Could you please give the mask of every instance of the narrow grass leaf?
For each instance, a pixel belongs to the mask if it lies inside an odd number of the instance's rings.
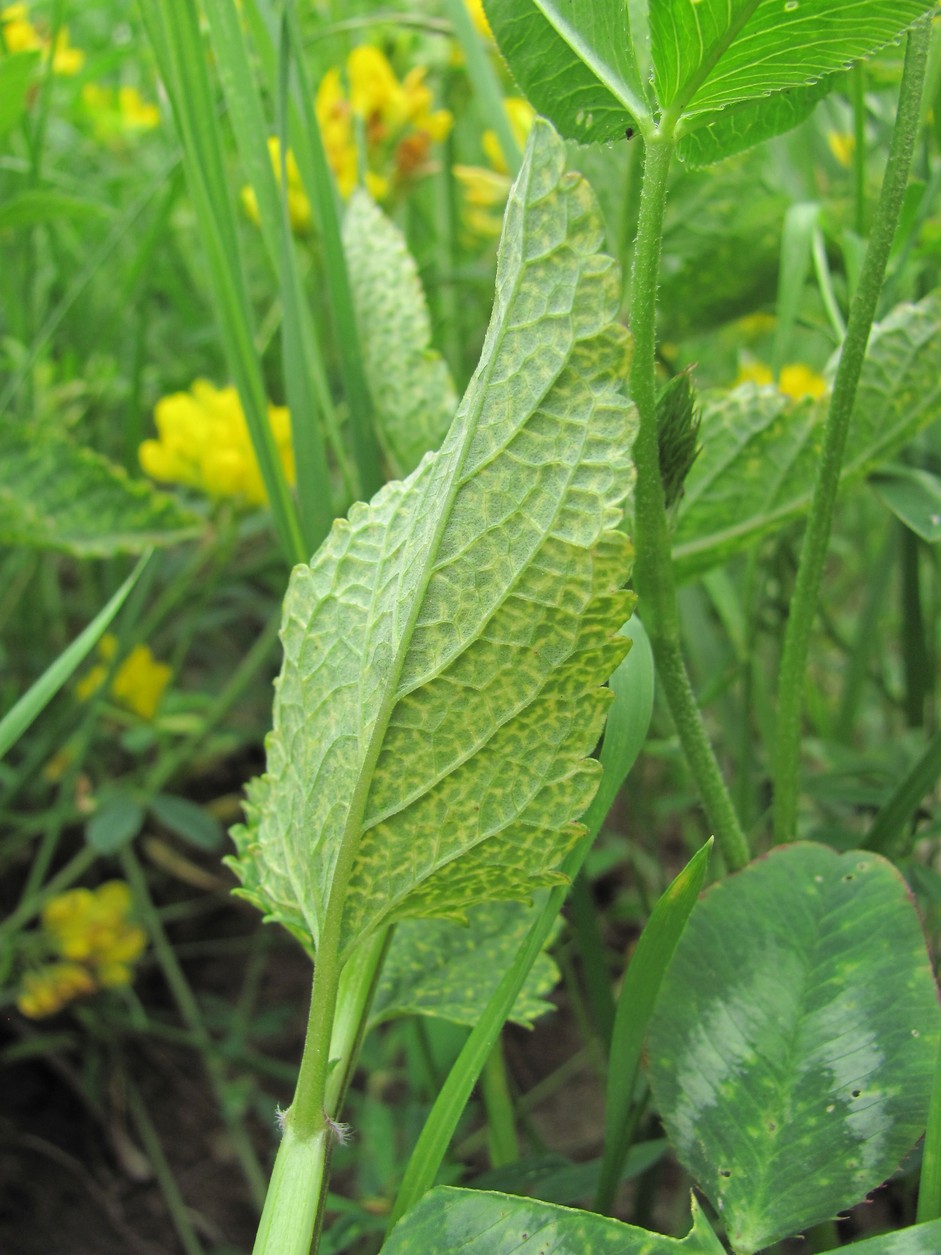
[[[4,757],[57,693],[69,680],[98,642],[114,619],[149,561],[153,551],[149,550],[141,557],[132,572],[103,608],[79,635],[46,670],[43,674],[0,720],[0,760]]]
[[[214,55],[241,160],[258,207],[259,226],[280,288],[283,317],[283,357],[285,394],[291,417],[291,429],[297,477],[298,508],[307,554],[313,553],[326,535],[335,513],[319,414],[332,407],[317,329],[302,291],[299,264],[286,214],[287,182],[276,178],[268,144],[270,133],[243,24],[238,10],[226,0],[207,0],[206,9],[213,38]]]
[[[733,1251],[746,1255],[830,1218],[855,1203],[893,1174],[923,1131],[941,1029],[937,991],[921,925],[908,889],[898,870],[877,855],[856,850],[842,855],[827,846],[802,843],[784,846],[709,890],[692,914],[664,983],[649,1031],[649,1075],[657,1106],[679,1159],[722,1216]]]
[[[254,346],[248,300],[238,246],[236,219],[224,166],[222,138],[207,70],[197,10],[192,0],[141,0],[141,11],[171,103],[181,142],[188,185],[199,227],[229,370],[237,387],[282,548],[289,561],[304,560],[308,555],[268,418],[267,401],[260,363]]]
[[[893,790],[890,796],[875,816],[865,841],[866,848],[893,857],[899,857],[908,853],[916,840],[915,816],[918,807],[935,787],[941,775],[941,731],[937,731],[930,739],[918,759]]]
[[[4,135],[14,127],[24,115],[28,90],[33,74],[39,63],[41,54],[38,50],[26,50],[0,55],[0,136]]]
[[[0,419],[0,540],[2,544],[54,550],[79,557],[108,556],[120,553],[139,553],[154,546],[168,546],[198,536],[203,529],[202,522],[167,495],[154,490],[146,481],[131,479],[124,469],[91,449],[78,446],[60,433]]]
[[[775,328],[771,364],[776,376],[789,359],[791,342],[800,312],[805,285],[811,268],[814,232],[820,216],[821,207],[818,202],[799,202],[789,208],[785,216],[782,233],[775,320]]]
[[[620,590],[630,567],[631,546],[617,526],[629,471],[630,409],[620,392],[628,337],[614,321],[619,296],[617,267],[598,252],[603,232],[598,210],[584,180],[564,174],[564,148],[548,125],[538,123],[510,201],[498,267],[496,306],[481,361],[444,445],[403,482],[394,482],[338,523],[310,566],[296,567],[285,602],[282,638],[285,654],[268,745],[268,773],[250,788],[249,825],[233,833],[240,855],[233,863],[251,900],[319,942],[329,910],[340,922],[341,957],[376,928],[411,915],[462,919],[469,905],[486,899],[521,898],[562,880],[557,866],[585,831],[577,822],[596,791],[600,768],[587,757],[599,737],[610,695],[602,686],[627,649],[617,631],[629,615],[633,598]]]
[[[457,399],[447,366],[431,345],[431,323],[417,268],[400,230],[362,190],[353,194],[344,220],[343,234],[355,310],[363,349],[363,362],[375,404],[377,431],[385,454],[396,478],[405,476],[415,468],[423,455],[441,444],[457,407]]]
[[[595,1210],[608,1211],[612,1206],[630,1141],[630,1118],[643,1047],[650,1019],[666,973],[703,886],[713,842],[711,837],[689,862],[658,901],[636,945],[625,976],[618,1001],[610,1049],[605,1111],[605,1140]]]
[[[382,1248],[384,1255],[422,1255],[437,1250],[461,1251],[461,1255],[543,1255],[551,1250],[552,1255],[677,1255],[723,1255],[723,1247],[693,1197],[693,1228],[684,1239],[674,1239],[609,1218],[532,1199],[478,1190],[438,1187],[421,1200],[394,1228]]]

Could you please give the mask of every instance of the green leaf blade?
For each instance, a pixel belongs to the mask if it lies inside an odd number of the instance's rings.
[[[501,977],[523,943],[534,921],[533,909],[516,902],[490,902],[471,909],[466,927],[446,920],[405,920],[397,926],[371,1009],[369,1027],[406,1015],[422,1015],[472,1027],[479,1021]],[[555,1008],[545,999],[559,981],[559,971],[551,957],[543,951],[534,964],[508,1018],[522,1027],[531,1027],[536,1019]]]
[[[527,1198],[478,1190],[439,1187],[429,1192],[395,1227],[382,1248],[384,1255],[420,1255],[437,1250],[461,1251],[462,1255],[594,1255],[722,1255],[723,1247],[693,1199],[693,1229],[684,1239],[674,1239],[595,1214]]]
[[[894,1172],[923,1129],[940,1025],[936,987],[917,915],[901,875],[887,861],[864,851],[841,855],[826,847],[803,843],[776,849],[770,856],[710,890],[694,910],[663,987],[650,1033],[650,1077],[656,1101],[679,1156],[723,1216],[734,1251],[751,1252],[826,1219],[860,1199]]]
[[[341,894],[343,954],[376,927],[412,915],[461,918],[477,900],[527,897],[533,888],[559,881],[555,867],[583,830],[574,822],[592,800],[599,768],[587,758],[598,739],[609,695],[601,687],[629,646],[617,633],[632,604],[621,588],[630,570],[631,544],[616,528],[629,478],[630,408],[619,391],[629,342],[614,320],[619,298],[617,267],[598,253],[603,226],[585,182],[564,174],[564,149],[547,124],[538,122],[510,202],[498,268],[496,304],[482,359],[443,446],[402,483],[392,483],[336,526],[310,566],[296,567],[283,611],[285,661],[278,687],[266,777],[254,792],[258,825],[236,835],[246,888],[295,921],[300,912],[316,944],[331,893]]]
[[[585,144],[624,138],[627,127],[642,128],[651,121],[631,45],[628,6],[621,0],[607,0],[589,5],[577,5],[570,0],[487,0],[485,7],[490,25],[514,76],[535,107],[552,121],[562,135]]]
[[[416,266],[400,230],[364,192],[358,191],[350,200],[343,226],[343,238],[355,311],[363,350],[363,363],[374,404],[379,438],[396,477],[410,474],[425,453],[440,446],[458,404],[447,366],[431,345],[431,322]]]
[[[934,5],[928,0],[696,0],[661,0],[649,6],[654,79],[659,103],[679,118],[688,119],[784,91],[807,86],[892,42]]]

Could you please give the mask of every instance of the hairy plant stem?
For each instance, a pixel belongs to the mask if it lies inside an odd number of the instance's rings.
[[[672,139],[654,133],[646,142],[641,198],[631,280],[631,328],[635,343],[630,376],[631,396],[638,409],[639,427],[633,450],[636,467],[634,538],[636,549],[635,580],[659,675],[689,767],[694,776],[710,825],[729,870],[741,869],[749,860],[748,846],[710,743],[682,656],[668,523],[660,471],[656,408],[657,394],[655,371],[657,286],[668,173],[673,150]]]
[[[305,1046],[293,1103],[283,1117],[283,1131],[252,1255],[306,1255],[317,1248],[327,1190],[331,1152],[342,1130],[330,1113],[338,1115],[354,1068],[373,995],[394,929],[388,928],[376,934],[355,951],[342,970],[322,946],[315,973]]]
[[[773,763],[773,835],[777,843],[795,838],[797,826],[800,739],[803,693],[811,630],[826,558],[847,435],[860,375],[906,187],[919,123],[920,104],[930,37],[930,22],[922,19],[908,35],[895,125],[884,178],[857,289],[852,302],[825,426],[814,492],[791,601],[778,680],[778,714]]]

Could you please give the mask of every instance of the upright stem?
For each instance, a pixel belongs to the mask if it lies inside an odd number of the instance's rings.
[[[630,379],[632,397],[638,409],[639,427],[634,446],[636,470],[634,537],[636,549],[635,578],[658,670],[685,755],[727,866],[733,871],[748,863],[749,849],[707,735],[681,652],[677,606],[671,559],[669,530],[660,471],[655,368],[657,287],[668,173],[673,149],[672,139],[655,133],[647,139],[631,287],[631,325],[635,344]]]
[[[802,547],[786,631],[778,682],[778,717],[774,758],[773,832],[776,841],[790,840],[796,835],[801,721],[805,675],[811,629],[827,552],[848,429],[862,366],[906,187],[919,120],[920,103],[930,37],[930,22],[922,19],[908,35],[895,127],[881,191],[856,293],[852,303],[826,423],[810,515]]]

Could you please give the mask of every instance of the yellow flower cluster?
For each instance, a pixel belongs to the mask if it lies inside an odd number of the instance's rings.
[[[360,45],[350,53],[346,67],[350,94],[345,91],[339,67],[330,68],[322,79],[316,97],[316,112],[329,162],[342,196],[347,198],[359,182],[360,156],[356,138],[356,119],[361,121],[366,143],[365,181],[370,194],[377,200],[385,200],[396,186],[426,169],[431,143],[443,140],[451,129],[453,118],[448,110],[432,110],[432,92],[425,82],[426,69],[415,66],[400,82],[382,51],[371,45]]]
[[[144,100],[136,88],[125,84],[117,89],[88,82],[83,86],[81,95],[82,105],[91,118],[94,134],[100,142],[117,147],[129,137],[140,132],[156,128],[161,120],[158,106]]]
[[[482,135],[481,143],[490,167],[456,165],[452,168],[463,190],[465,202],[464,223],[472,234],[486,238],[500,235],[503,208],[511,183],[508,166],[495,131],[487,129]],[[535,116],[532,106],[523,98],[506,98],[504,105],[514,137],[520,148],[524,147]]]
[[[70,46],[67,28],[60,28],[53,48],[48,38],[30,22],[27,3],[15,3],[0,9],[0,24],[5,50],[9,53],[37,50],[41,52],[44,59],[52,56],[52,67],[55,73],[65,76],[76,75],[84,65],[84,53],[80,50]]]
[[[18,1009],[29,1018],[41,1018],[54,1014],[73,999],[100,989],[128,984],[132,978],[132,965],[146,947],[146,933],[130,920],[132,899],[129,887],[124,881],[109,881],[93,891],[83,888],[68,891],[50,900],[43,909],[41,919],[45,939],[60,959],[27,973],[24,977],[17,1000]]]
[[[177,393],[161,399],[154,410],[158,439],[144,440],[139,449],[140,464],[145,473],[162,482],[183,484],[198,488],[215,497],[231,497],[256,506],[266,504],[267,496],[239,397],[234,387],[218,389],[205,380],[195,380],[189,392]],[[295,475],[289,412],[287,408],[268,405],[268,416],[286,478],[293,486]]]
[[[825,378],[803,363],[794,363],[783,366],[776,381],[770,368],[762,362],[750,361],[740,366],[735,385],[750,382],[760,386],[775,385],[779,392],[795,402],[805,399],[819,399],[826,395],[828,389]]]
[[[287,198],[288,212],[292,230],[297,234],[304,234],[309,230],[312,219],[311,205],[304,189],[299,170],[293,153],[289,148],[285,162],[287,181]],[[260,225],[260,215],[255,190],[249,186],[244,186],[241,192],[242,204],[247,214],[256,225]],[[280,142],[277,137],[269,137],[268,148],[275,175],[280,187],[281,175],[281,165]]]
[[[171,667],[156,660],[148,646],[139,644],[132,649],[115,673],[108,693],[116,702],[145,719],[153,719],[172,673]],[[98,652],[103,661],[94,666],[75,688],[80,700],[88,700],[104,683],[118,644],[117,638],[109,633],[103,636],[98,645]]]

